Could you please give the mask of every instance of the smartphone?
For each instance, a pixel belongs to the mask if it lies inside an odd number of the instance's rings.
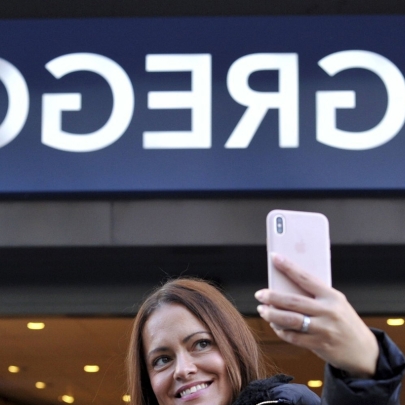
[[[331,287],[330,239],[329,234],[329,222],[325,215],[319,213],[283,210],[273,210],[267,216],[266,220],[267,240],[268,272],[269,288],[281,292],[296,293],[311,296],[291,281],[274,267],[272,263],[270,253],[275,252],[280,254],[294,262],[305,271],[314,275]]]

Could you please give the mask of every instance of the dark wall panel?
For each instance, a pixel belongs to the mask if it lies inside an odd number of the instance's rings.
[[[105,0],[101,1],[95,0],[10,0],[2,3],[0,11],[0,18],[48,18],[71,17],[129,16],[178,15],[250,15],[265,14],[269,15],[290,14],[312,15],[321,14],[399,14],[405,12],[405,2],[394,0],[376,0],[370,1],[354,0],[350,1],[340,0],[314,0],[310,1],[294,0],[260,0],[244,1],[236,0],[231,2],[222,0],[207,0],[203,1],[191,0],[174,0],[169,2],[162,0]]]
[[[106,315],[133,316],[146,293],[166,279],[181,276],[195,276],[210,280],[229,294],[239,309],[246,314],[253,314],[257,304],[253,297],[254,291],[265,286],[267,282],[266,250],[264,246],[190,247],[117,248],[4,248],[0,250],[1,281],[0,286],[0,315]],[[402,287],[405,283],[405,251],[402,246],[332,246],[333,284],[345,294],[362,315],[388,315],[405,313],[405,297]]]

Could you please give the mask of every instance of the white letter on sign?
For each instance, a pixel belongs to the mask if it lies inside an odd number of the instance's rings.
[[[148,92],[148,109],[191,109],[191,131],[145,131],[143,134],[143,147],[146,149],[170,149],[193,148],[211,148],[211,54],[167,54],[146,55],[146,71],[151,72],[174,72],[191,71],[191,91]]]
[[[317,62],[331,77],[345,69],[358,68],[366,69],[378,75],[386,87],[388,100],[386,113],[378,125],[371,129],[359,132],[353,132],[341,130],[336,127],[336,108],[356,108],[355,93],[351,91],[317,91],[316,98],[317,114],[316,112],[317,140],[322,143],[336,148],[352,150],[364,150],[381,146],[396,136],[403,126],[405,119],[405,84],[404,77],[396,66],[386,58],[376,53],[358,50],[339,52],[329,55]]]
[[[298,55],[294,53],[258,53],[244,56],[234,62],[229,69],[227,80],[228,89],[233,99],[240,104],[248,107],[226,143],[225,148],[247,148],[266,114],[268,109],[279,108],[279,146],[285,148],[298,147],[299,143],[298,114]],[[248,82],[249,76],[254,72],[263,70],[279,70],[279,92],[261,92],[250,89]]]
[[[0,126],[0,147],[4,146],[13,140],[21,131],[26,121],[29,110],[29,94],[27,85],[22,75],[17,68],[7,61],[3,59],[0,59],[0,79],[4,85],[8,96],[8,109],[5,117]]]
[[[62,111],[79,111],[81,107],[81,93],[63,94],[43,94],[42,126],[42,143],[56,149],[73,152],[90,152],[105,148],[119,139],[127,129],[132,118],[134,107],[134,95],[131,82],[125,71],[115,62],[108,58],[98,54],[82,53],[75,53],[61,56],[52,60],[46,64],[46,68],[58,79],[70,73],[80,71],[89,71],[100,75],[106,80],[111,89],[113,98],[113,104],[111,116],[105,125],[97,131],[86,134],[73,134],[62,130]]]

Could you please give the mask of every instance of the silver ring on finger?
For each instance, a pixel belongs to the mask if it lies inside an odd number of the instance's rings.
[[[303,316],[303,322],[300,331],[302,333],[308,333],[309,328],[311,321],[310,317],[306,315]]]

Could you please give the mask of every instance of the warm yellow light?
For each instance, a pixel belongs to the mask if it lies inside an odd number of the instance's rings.
[[[33,330],[41,330],[45,328],[45,324],[41,322],[30,322],[27,324],[27,328]]]
[[[43,382],[37,382],[36,381],[35,386],[38,389],[42,389],[46,388],[46,384]]]
[[[390,326],[400,326],[404,325],[405,321],[404,319],[400,318],[393,318],[391,319],[387,319],[387,324]]]
[[[312,388],[318,388],[322,386],[323,384],[324,383],[320,380],[309,380],[307,383],[308,386]]]
[[[71,404],[74,402],[74,397],[73,397],[69,395],[63,395],[61,398],[62,401],[66,403]]]
[[[21,369],[17,366],[11,365],[8,367],[8,371],[11,373],[18,373],[20,370]]]
[[[99,366],[95,365],[85,365],[84,367],[84,371],[90,373],[95,373],[99,371]]]
[[[131,395],[124,395],[122,398],[123,401],[129,403],[131,399],[130,396]]]

